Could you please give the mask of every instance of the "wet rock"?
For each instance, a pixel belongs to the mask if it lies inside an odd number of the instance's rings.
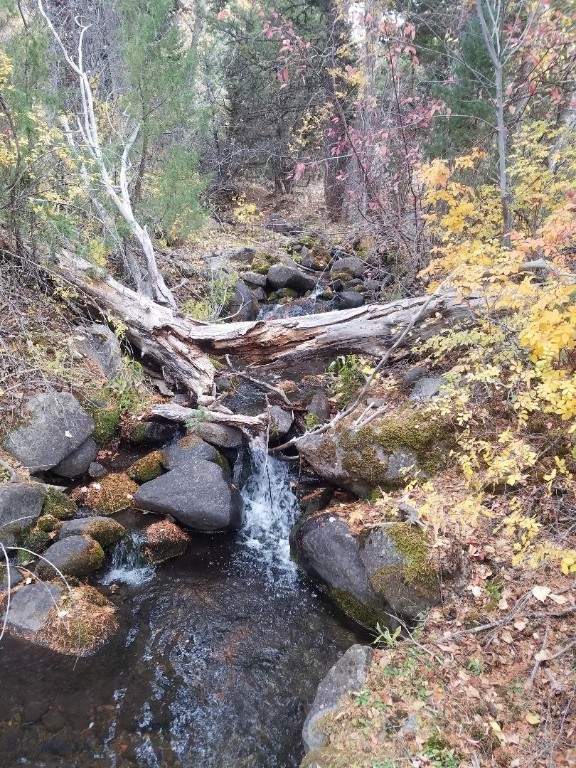
[[[86,536],[95,540],[103,547],[108,547],[123,538],[126,533],[126,529],[120,523],[107,517],[101,516],[92,516],[90,517],[77,519],[64,522],[59,529],[58,539],[63,539],[69,536]]]
[[[37,584],[25,585],[12,594],[10,609],[7,622],[8,628],[18,634],[28,635],[37,633],[45,627],[51,612],[63,593],[63,588],[53,584]]]
[[[358,258],[353,256],[349,256],[338,260],[332,265],[331,271],[331,275],[340,277],[342,279],[346,279],[347,276],[354,277],[362,277],[366,267],[363,261]]]
[[[163,520],[150,525],[143,531],[145,539],[143,547],[143,553],[150,564],[159,564],[173,558],[178,557],[184,554],[191,540],[190,536],[175,524],[167,520]]]
[[[193,433],[206,442],[219,448],[231,449],[241,447],[243,440],[243,436],[241,430],[230,426],[207,422],[201,422],[193,428]]]
[[[27,424],[10,433],[3,446],[33,473],[53,468],[82,445],[92,434],[94,427],[94,421],[69,392],[40,394],[31,399],[27,404]]]
[[[135,505],[142,510],[171,515],[186,526],[199,531],[235,530],[241,526],[242,501],[239,492],[231,484],[224,471],[217,464],[201,459],[195,459],[178,465],[166,474],[141,486],[134,497]]]
[[[259,303],[252,290],[240,279],[235,285],[233,294],[230,302],[227,307],[227,314],[231,316],[237,321],[250,321],[257,318],[259,310]]]
[[[351,647],[330,670],[318,686],[317,693],[303,728],[302,736],[306,752],[323,747],[327,743],[328,738],[317,725],[319,720],[327,714],[336,710],[341,699],[348,693],[361,691],[365,684],[373,654],[373,650],[369,647],[356,644]]]
[[[24,577],[18,569],[11,565],[7,569],[5,565],[0,565],[0,594],[16,586],[24,580]]]
[[[0,540],[6,545],[12,546],[16,543],[16,539],[28,530],[36,521],[42,511],[46,490],[41,484],[1,483],[0,488]]]
[[[111,379],[118,376],[122,368],[122,354],[118,338],[108,326],[102,324],[94,323],[87,328],[79,328],[80,334],[83,338],[75,340],[75,346],[81,353],[95,364],[106,378]]]
[[[430,563],[431,549],[421,529],[406,522],[386,524],[370,532],[364,542],[360,553],[370,584],[377,595],[383,599],[391,607],[391,612],[413,620],[441,601],[439,578]]]
[[[75,478],[85,474],[95,458],[98,450],[96,443],[92,438],[88,438],[83,444],[53,468],[53,471],[60,476],[67,478]]]
[[[347,309],[356,308],[364,305],[365,301],[364,296],[360,293],[354,290],[344,290],[343,292],[337,293],[334,300],[335,308],[340,310]]]
[[[46,712],[49,706],[46,702],[40,701],[30,701],[25,703],[23,711],[23,718],[25,722],[37,722]]]
[[[300,294],[303,294],[310,290],[314,289],[316,285],[316,279],[306,274],[295,265],[287,264],[275,264],[269,270],[267,276],[268,284],[274,289],[288,288],[293,290]]]
[[[272,406],[269,408],[270,424],[270,437],[276,440],[280,440],[285,437],[293,425],[294,419],[293,413],[278,406]]]
[[[102,566],[104,559],[104,551],[98,542],[93,539],[79,535],[71,535],[56,542],[47,549],[43,556],[48,562],[42,561],[36,567],[37,574],[43,579],[56,578],[58,574],[55,567],[66,576],[71,576],[82,578],[89,575],[97,570]]]

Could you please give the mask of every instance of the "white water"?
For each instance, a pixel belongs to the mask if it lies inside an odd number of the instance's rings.
[[[121,583],[133,586],[138,586],[151,580],[154,576],[155,568],[146,561],[141,552],[141,546],[144,541],[144,535],[138,531],[132,531],[114,546],[111,557],[112,561],[109,569],[100,580],[101,584],[109,585],[115,583]]]
[[[261,439],[256,438],[250,442],[250,455],[253,471],[242,488],[241,494],[244,502],[244,526],[242,531],[245,545],[252,551],[256,553],[259,560],[286,574],[295,575],[296,567],[290,557],[289,536],[298,512],[298,501],[291,488],[289,470],[286,463],[268,455],[266,446]]]

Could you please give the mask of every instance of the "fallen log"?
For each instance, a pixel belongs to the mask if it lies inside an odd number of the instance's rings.
[[[213,403],[215,370],[209,356],[235,355],[246,365],[253,367],[292,363],[315,357],[354,353],[382,356],[401,337],[404,330],[413,323],[412,327],[402,340],[402,346],[407,347],[465,319],[473,318],[473,309],[479,306],[480,299],[464,301],[453,292],[398,300],[386,304],[368,305],[358,308],[273,320],[244,322],[206,323],[194,320],[166,306],[162,306],[126,287],[102,271],[82,259],[63,253],[58,258],[56,272],[67,282],[92,301],[102,314],[117,316],[126,328],[126,335],[133,347],[157,366],[166,380],[184,386],[201,406]]]

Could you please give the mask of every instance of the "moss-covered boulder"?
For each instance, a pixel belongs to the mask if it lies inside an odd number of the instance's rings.
[[[173,558],[181,556],[186,550],[190,542],[190,536],[175,524],[167,520],[163,520],[154,523],[146,527],[143,532],[145,541],[143,548],[143,553],[146,559],[152,564],[159,564]]]
[[[437,572],[431,564],[431,548],[424,532],[418,527],[407,522],[386,523],[381,527],[371,531],[363,541],[360,552],[360,556],[365,567],[369,582],[375,593],[389,605],[392,613],[408,618],[413,619],[441,601],[440,583]]]
[[[64,493],[54,488],[49,488],[46,493],[42,509],[42,515],[46,516],[50,516],[59,520],[64,520],[73,518],[77,511],[77,506],[73,499],[72,499]]]
[[[145,483],[158,477],[165,471],[164,464],[164,456],[161,451],[157,450],[142,457],[132,464],[127,473],[130,478],[138,483]]]
[[[100,544],[93,539],[79,535],[73,535],[58,541],[50,546],[44,554],[44,559],[37,565],[36,570],[39,577],[45,579],[57,578],[59,571],[66,576],[71,576],[82,578],[89,575],[97,570],[102,566],[104,559],[104,552]]]
[[[0,539],[4,544],[12,545],[27,532],[41,514],[46,491],[43,485],[36,483],[0,483]]]
[[[126,530],[120,523],[108,517],[100,516],[93,516],[64,522],[61,526],[58,534],[60,539],[75,535],[80,535],[87,536],[95,540],[103,547],[108,547],[114,544],[124,537]]]
[[[332,600],[342,612],[358,624],[372,630],[378,624],[394,629],[394,615],[403,620],[412,620],[441,600],[439,578],[431,562],[431,549],[423,531],[407,522],[385,524],[364,534],[357,534],[351,530],[346,521],[328,510],[299,520],[292,533],[291,542],[294,558],[298,564]]]
[[[390,489],[404,485],[416,477],[429,475],[446,465],[449,452],[449,432],[446,425],[417,410],[406,408],[359,429],[348,426],[341,426],[335,431],[320,435],[309,435],[298,443],[300,453],[317,474],[338,486],[346,488],[361,497],[366,497],[376,488]]]
[[[102,515],[110,515],[132,506],[134,496],[138,489],[138,485],[125,473],[111,473],[97,482],[92,483],[84,496],[84,502],[89,508]]]

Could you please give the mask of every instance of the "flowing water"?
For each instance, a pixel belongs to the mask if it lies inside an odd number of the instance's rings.
[[[114,639],[92,657],[74,660],[8,637],[0,646],[0,766],[91,768],[295,768],[302,757],[300,730],[317,685],[330,666],[357,638],[298,574],[288,556],[288,533],[298,510],[286,465],[267,456],[262,446],[253,445],[253,471],[243,487],[247,522],[239,535],[197,535],[185,556],[152,571],[138,560],[138,532],[113,552],[111,568],[100,582],[118,585],[105,588],[118,607],[121,628]]]

